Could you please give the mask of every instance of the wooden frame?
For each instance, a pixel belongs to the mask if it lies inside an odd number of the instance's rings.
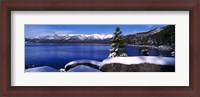
[[[56,1],[58,0],[49,0],[51,1],[43,0],[28,1],[24,0],[10,0],[6,1],[1,1],[1,24],[0,43],[1,43],[0,47],[1,58],[0,62],[1,66],[1,96],[31,96],[29,95],[36,96],[96,96],[121,96],[154,97],[200,97],[200,83],[199,48],[199,1],[197,0],[84,0],[86,1],[80,0],[65,0],[67,1],[62,0]],[[136,87],[132,86],[130,87],[120,86],[113,87],[107,86],[96,87],[98,86],[91,87],[87,86],[81,87],[82,86],[75,87],[71,86],[61,87],[54,87],[50,86],[46,87],[40,86],[29,87],[15,86],[11,86],[11,48],[12,50],[11,41],[11,11],[17,11],[15,10],[35,11],[33,10],[44,11],[55,11],[62,10],[71,11],[69,10],[78,11],[112,11],[190,11],[190,86],[188,87],[183,86],[177,87],[173,86],[161,87],[155,86],[147,87],[141,86],[143,87]]]

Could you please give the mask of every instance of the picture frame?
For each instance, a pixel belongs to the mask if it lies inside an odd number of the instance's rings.
[[[85,0],[84,2],[81,0],[49,0],[51,1],[43,0],[28,1],[20,0],[10,0],[6,1],[1,1],[1,27],[0,39],[1,46],[0,44],[1,61],[1,96],[5,97],[16,96],[71,96],[115,96],[113,97],[120,96],[153,97],[200,97],[200,78],[199,73],[200,75],[199,56],[199,23],[199,0],[161,0],[163,1],[157,0]],[[190,49],[190,53],[189,62],[190,60],[189,69],[189,86],[11,86],[12,79],[11,78],[12,71],[11,70],[11,63],[12,65],[11,58],[12,58],[11,53],[12,48],[11,41],[12,40],[11,35],[11,11],[189,11],[189,15],[190,19],[189,24],[190,31],[189,29],[190,37],[189,43]]]

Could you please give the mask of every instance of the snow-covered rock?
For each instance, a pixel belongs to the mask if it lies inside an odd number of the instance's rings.
[[[90,67],[88,66],[80,65],[78,66],[77,66],[68,70],[67,72],[102,72],[98,70]]]
[[[175,65],[175,58],[168,57],[164,57],[150,56],[138,56],[136,57],[118,57],[110,58],[103,60],[102,64],[118,63],[124,64],[128,65],[133,64],[150,63],[152,64],[167,65]]]
[[[75,64],[79,64],[84,63],[82,64],[87,63],[88,63],[99,66],[100,67],[102,67],[103,63],[102,65],[102,62],[97,61],[93,60],[74,60],[76,61],[72,61],[66,64],[65,67],[66,69],[67,66]]]
[[[48,66],[40,66],[42,67],[37,67],[26,69],[25,72],[58,72],[60,71],[56,69]]]
[[[62,68],[58,71],[61,72],[66,72],[64,68]]]
[[[70,62],[69,63],[65,65],[65,69],[68,66],[75,64],[80,64],[76,66],[71,68],[66,72],[101,72],[98,68],[94,68],[86,65],[84,65],[88,63],[91,64],[98,66],[99,66],[99,68],[99,69],[102,68],[103,65],[108,64],[115,63],[119,63],[127,65],[136,64],[146,63],[162,65],[169,65],[174,66],[175,64],[175,58],[167,57],[151,56],[136,56],[132,57],[118,57],[110,58],[103,60],[103,62],[96,61],[92,60],[78,60]],[[25,72],[65,72],[65,70],[64,69],[60,69],[60,71],[54,68],[47,66],[42,66],[40,67],[30,68],[25,70]]]

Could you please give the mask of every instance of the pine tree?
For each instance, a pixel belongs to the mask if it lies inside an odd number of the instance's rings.
[[[117,31],[113,33],[115,34],[114,35],[111,42],[113,43],[111,45],[112,49],[111,47],[109,56],[110,58],[115,57],[126,57],[127,55],[125,46],[127,45],[124,43],[122,32],[121,32],[119,27],[118,26],[115,30]]]

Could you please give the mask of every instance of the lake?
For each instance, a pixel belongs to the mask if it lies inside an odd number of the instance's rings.
[[[26,65],[43,66],[50,66],[57,69],[64,68],[65,64],[66,64],[71,61],[83,59],[87,59],[92,60],[102,61],[107,58],[109,54],[109,49],[112,47],[108,44],[44,44],[36,43],[32,44],[28,43],[26,44],[25,45],[25,63]],[[141,49],[139,47],[133,46],[127,46],[126,49],[129,57],[130,56],[139,56],[140,54]],[[166,51],[159,51],[156,49],[149,49],[149,54],[152,56],[164,56],[171,57],[170,54],[170,52]]]

